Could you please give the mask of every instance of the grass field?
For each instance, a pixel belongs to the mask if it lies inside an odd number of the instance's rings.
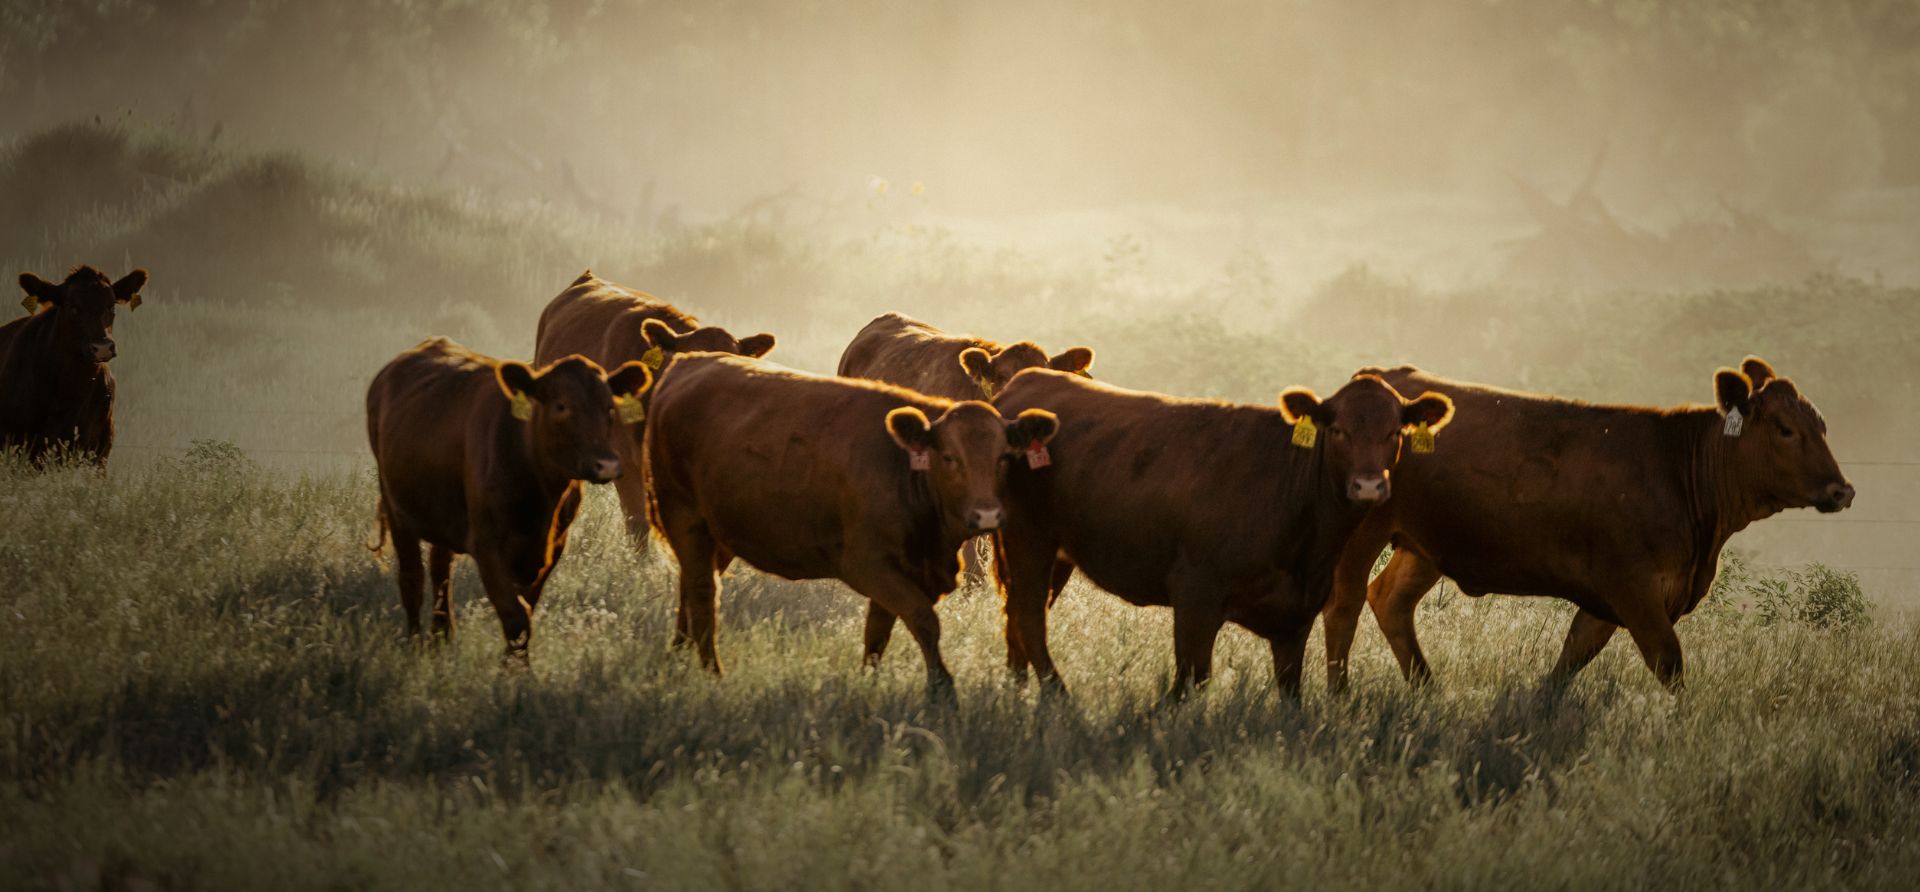
[[[1,223],[6,264],[51,274],[80,261],[154,271],[146,305],[118,322],[121,446],[109,474],[0,467],[0,888],[837,887],[1840,887],[1909,885],[1920,867],[1920,630],[1912,583],[1803,565],[1808,555],[1845,554],[1871,566],[1908,560],[1912,407],[1920,290],[1834,276],[1744,291],[1621,294],[1584,302],[1495,288],[1438,290],[1356,269],[1305,294],[1274,286],[1257,255],[1197,281],[1163,276],[1125,244],[1098,258],[1037,259],[906,225],[834,240],[742,219],[660,233],[595,228],[547,208],[406,187],[292,156],[219,151],[162,133],[80,126],[37,135],[0,156],[0,199],[42,210]],[[1243,632],[1224,633],[1214,686],[1183,708],[1155,709],[1171,669],[1171,621],[1075,583],[1051,623],[1073,701],[1044,704],[1005,677],[994,594],[967,590],[942,607],[947,656],[960,683],[957,712],[928,712],[918,654],[902,640],[877,673],[859,669],[861,601],[837,584],[787,584],[739,567],[723,582],[721,682],[669,647],[673,571],[624,541],[610,492],[595,490],[536,619],[530,673],[500,670],[498,627],[467,562],[455,575],[462,634],[451,648],[417,651],[404,642],[393,580],[366,548],[375,527],[361,406],[368,377],[394,352],[431,333],[524,357],[539,307],[585,266],[679,300],[711,320],[779,334],[777,361],[823,371],[865,319],[893,307],[980,334],[1095,346],[1097,376],[1129,386],[1264,402],[1292,382],[1329,390],[1361,363],[1416,361],[1452,375],[1609,400],[1704,401],[1713,367],[1761,352],[1821,402],[1840,458],[1891,460],[1853,470],[1862,506],[1838,518],[1784,517],[1733,540],[1747,550],[1700,612],[1681,624],[1691,689],[1670,698],[1622,639],[1557,700],[1536,691],[1572,613],[1563,603],[1441,594],[1422,603],[1422,634],[1441,684],[1408,691],[1370,619],[1362,628],[1351,695],[1329,699],[1315,669],[1300,705],[1274,697],[1268,651]],[[90,204],[32,205],[91,183]]]

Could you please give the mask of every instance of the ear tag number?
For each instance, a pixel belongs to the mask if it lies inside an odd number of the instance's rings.
[[[990,400],[995,396],[996,388],[992,381],[983,377],[976,380],[985,398]]]
[[[614,401],[619,420],[625,424],[637,424],[645,419],[645,410],[640,398],[633,396],[616,396]]]
[[[664,359],[663,349],[658,346],[653,346],[643,353],[639,361],[651,370],[658,371],[662,366]]]
[[[1429,423],[1422,421],[1417,427],[1412,436],[1412,452],[1419,454],[1429,454],[1435,451],[1435,434],[1431,431]]]
[[[910,461],[910,469],[917,471],[927,471],[931,467],[929,451],[923,447],[909,449]]]
[[[533,413],[533,401],[523,392],[515,391],[511,398],[511,413],[514,418],[523,422],[531,420]]]
[[[1027,462],[1030,469],[1040,469],[1050,466],[1051,462],[1050,454],[1043,442],[1037,439],[1031,440],[1025,451]]]
[[[1311,418],[1303,415],[1296,422],[1291,439],[1292,445],[1303,448],[1313,448],[1317,438],[1317,430]]]
[[[1725,417],[1723,431],[1724,435],[1728,437],[1740,437],[1744,427],[1744,419],[1737,407],[1728,411]]]

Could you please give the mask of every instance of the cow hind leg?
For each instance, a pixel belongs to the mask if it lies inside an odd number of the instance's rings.
[[[434,544],[429,550],[429,563],[430,579],[433,597],[432,614],[432,633],[436,640],[451,640],[455,625],[452,601],[451,573],[454,554],[452,550]]]
[[[1347,690],[1349,678],[1349,658],[1361,611],[1366,604],[1369,576],[1380,551],[1387,545],[1387,536],[1364,524],[1349,540],[1335,569],[1331,590],[1322,611],[1325,643],[1328,690],[1331,695]]]
[[[405,614],[407,633],[410,637],[417,638],[421,635],[420,611],[423,599],[425,579],[420,548],[420,540],[409,533],[398,529],[391,529],[389,533],[393,549],[400,600]]]
[[[877,602],[870,600],[865,621],[863,666],[870,669],[878,667],[890,640],[897,618]]]
[[[1367,599],[1406,679],[1413,684],[1424,684],[1432,679],[1431,669],[1419,645],[1415,628],[1415,611],[1418,603],[1439,579],[1441,574],[1430,562],[1405,549],[1397,550],[1382,573],[1366,588]]]
[[[1553,683],[1565,683],[1597,657],[1611,639],[1618,626],[1582,609],[1573,618],[1560,655],[1549,676],[1549,681]]]

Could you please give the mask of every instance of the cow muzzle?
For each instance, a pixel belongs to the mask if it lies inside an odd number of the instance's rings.
[[[1350,479],[1347,494],[1352,501],[1363,503],[1378,503],[1386,501],[1390,497],[1391,488],[1388,476],[1384,473],[1365,475],[1356,475]]]
[[[615,458],[601,458],[588,461],[583,469],[582,479],[595,483],[608,483],[618,478],[622,472],[621,463]]]
[[[1820,513],[1835,513],[1850,507],[1855,495],[1855,490],[1852,485],[1842,482],[1836,482],[1828,485],[1815,502],[1815,506]]]
[[[998,529],[1004,521],[1004,509],[997,507],[976,509],[970,512],[968,518],[968,527],[971,532],[980,533],[988,532]]]
[[[85,354],[94,363],[105,363],[114,359],[117,354],[116,344],[110,339],[89,342],[85,347]]]

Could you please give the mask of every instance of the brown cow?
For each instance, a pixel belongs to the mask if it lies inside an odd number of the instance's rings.
[[[147,272],[138,268],[115,282],[90,266],[79,266],[57,286],[27,272],[19,276],[29,315],[0,327],[0,448],[20,448],[36,466],[50,453],[68,452],[104,466],[113,446],[115,380],[107,365],[118,352],[111,333],[117,306],[138,307]]]
[[[1551,678],[1562,683],[1596,657],[1618,627],[1626,627],[1656,677],[1674,689],[1683,685],[1682,651],[1673,625],[1707,595],[1722,547],[1732,534],[1783,509],[1812,506],[1829,513],[1847,508],[1855,495],[1826,445],[1826,422],[1795,386],[1751,356],[1740,369],[1721,369],[1713,376],[1718,406],[1648,407],[1597,405],[1449,380],[1409,367],[1361,370],[1403,389],[1431,390],[1451,396],[1465,416],[1435,452],[1403,462],[1395,478],[1395,499],[1367,519],[1345,549],[1325,613],[1330,689],[1345,687],[1346,661],[1361,604],[1369,602],[1407,678],[1420,682],[1432,674],[1414,633],[1414,606],[1443,574],[1471,596],[1492,592],[1561,597],[1579,606]],[[1368,572],[1389,541],[1396,547],[1389,565],[1369,587]]]
[[[702,326],[696,318],[651,295],[598,278],[589,269],[552,300],[542,312],[537,329],[535,363],[544,364],[569,355],[581,355],[609,368],[630,361],[644,362],[659,376],[676,355],[688,352],[717,352],[761,358],[775,347],[775,336],[766,332],[739,339],[721,327]],[[615,484],[631,536],[642,549],[647,545],[646,492],[643,472],[622,476]],[[643,468],[639,450],[644,425],[635,425],[615,436],[615,452],[628,467]],[[640,402],[643,408],[651,401],[650,393]]]
[[[670,544],[680,564],[680,601],[675,643],[695,645],[703,665],[718,675],[721,670],[715,649],[716,575],[737,556],[763,571],[791,579],[837,578],[905,622],[923,651],[932,698],[952,698],[952,679],[940,655],[936,601],[956,587],[960,544],[999,525],[1004,514],[999,494],[1007,461],[1031,443],[1047,443],[1059,423],[1048,411],[1026,411],[1010,422],[985,401],[950,401],[874,382],[809,375],[729,356],[703,354],[682,357],[655,395],[645,446],[654,523]]]
[[[641,363],[627,363],[608,375],[593,361],[572,355],[538,369],[474,353],[444,338],[432,338],[397,356],[374,379],[367,395],[368,435],[379,473],[381,529],[390,533],[398,563],[398,584],[410,635],[419,636],[422,595],[421,540],[431,545],[434,634],[449,637],[453,630],[450,571],[455,554],[473,555],[488,596],[501,620],[509,658],[525,659],[532,617],[549,575],[564,550],[568,530],[581,501],[581,480],[603,484],[621,476],[621,463],[608,444],[612,428],[633,416],[632,408],[651,383],[651,372]]]
[[[1366,514],[1394,493],[1389,478],[1410,428],[1428,435],[1447,425],[1454,406],[1445,396],[1427,393],[1410,402],[1378,377],[1357,377],[1324,402],[1302,387],[1284,391],[1278,409],[1172,397],[1117,388],[1059,372],[1034,370],[1019,374],[995,401],[1003,413],[1043,408],[1059,413],[1062,427],[1050,448],[1052,464],[1036,469],[1016,465],[1008,479],[1008,518],[999,534],[996,573],[1007,599],[1008,664],[1022,680],[1029,665],[1050,686],[1063,689],[1047,647],[1046,611],[1076,567],[1098,586],[1134,604],[1173,607],[1176,676],[1170,698],[1209,678],[1214,641],[1224,621],[1233,621],[1271,642],[1277,683],[1285,693],[1298,696],[1305,640],[1322,603],[1343,543]]]

